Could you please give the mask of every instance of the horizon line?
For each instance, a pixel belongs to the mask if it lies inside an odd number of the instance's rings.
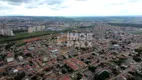
[[[142,17],[142,15],[114,15],[110,16],[112,15],[108,16],[110,15],[106,16],[105,15],[103,16],[40,16],[26,15],[2,15],[4,16],[0,15],[0,17]]]

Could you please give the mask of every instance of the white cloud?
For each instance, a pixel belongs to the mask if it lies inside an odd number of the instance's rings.
[[[7,9],[7,8],[1,10],[0,13],[0,15],[20,15],[37,16],[115,16],[120,15],[118,16],[125,15],[142,15],[142,11],[140,9],[142,6],[142,0],[136,0],[138,1],[132,0],[62,0],[62,1],[59,5],[58,3],[50,5],[46,3],[46,0],[32,0],[31,2],[27,3],[21,3],[21,5],[12,5],[7,3],[9,2],[0,2],[0,7],[2,7],[7,6],[11,8]],[[53,1],[57,1],[59,0],[55,0]],[[2,4],[4,5],[1,5]]]

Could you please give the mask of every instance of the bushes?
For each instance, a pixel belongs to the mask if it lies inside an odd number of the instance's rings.
[[[139,48],[134,50],[140,54],[142,54],[142,47]]]
[[[99,74],[96,74],[94,78],[94,80],[106,80],[104,79],[109,78],[110,74],[108,71],[104,71]]]

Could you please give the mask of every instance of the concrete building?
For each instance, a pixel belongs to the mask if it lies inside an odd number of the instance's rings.
[[[45,26],[41,26],[41,29],[44,30],[45,28]]]
[[[2,28],[0,31],[0,35],[4,35],[4,32]]]
[[[14,36],[14,34],[12,30],[8,29],[1,29],[0,31],[0,35],[5,36]]]
[[[28,28],[28,33],[32,33],[33,32],[33,28],[31,27]]]
[[[42,26],[37,26],[36,29],[36,31],[42,31]]]
[[[43,31],[45,28],[45,26],[37,26],[35,27],[29,27],[28,29],[28,33],[30,33],[38,31]]]

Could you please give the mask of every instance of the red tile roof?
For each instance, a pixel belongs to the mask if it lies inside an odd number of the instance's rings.
[[[32,62],[37,68],[38,66],[38,65],[33,59]]]
[[[26,48],[24,51],[24,54],[26,54],[30,52],[30,50],[29,52]]]
[[[20,66],[19,66],[15,69],[19,70],[23,70],[24,69]]]
[[[42,62],[37,58],[36,60],[38,63],[38,65],[39,63],[41,67],[42,66]]]
[[[67,65],[68,66],[75,71],[76,70],[80,69],[79,68],[76,64],[68,60],[69,61],[65,61],[65,62]]]
[[[71,80],[70,76],[69,75],[65,75],[61,77],[57,80]]]
[[[27,69],[31,69],[31,66],[29,65],[26,66]]]
[[[5,72],[6,72],[6,69],[4,68],[0,68],[0,73]]]
[[[14,62],[12,61],[13,62],[8,62],[8,65],[13,65]]]
[[[85,64],[85,63],[75,58],[72,58],[71,61],[72,61],[78,65],[82,67],[88,66]]]
[[[7,57],[11,57],[12,55],[12,53],[8,53],[7,56]]]
[[[53,65],[51,61],[46,63],[48,64],[46,65],[52,66]]]

